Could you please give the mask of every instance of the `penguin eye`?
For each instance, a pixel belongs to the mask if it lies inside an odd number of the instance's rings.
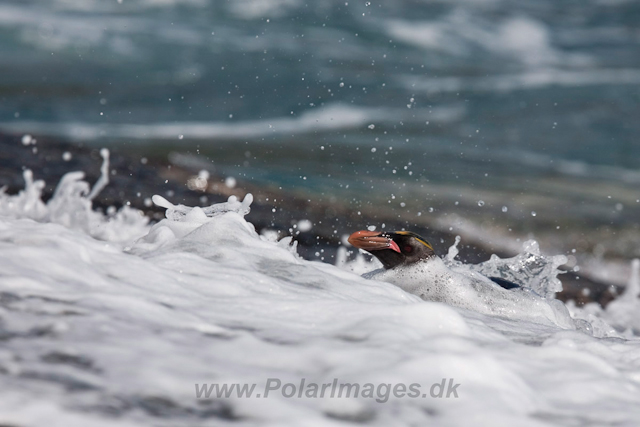
[[[409,245],[406,245],[405,247],[404,245],[403,252],[407,253],[411,253],[413,251],[413,247]]]

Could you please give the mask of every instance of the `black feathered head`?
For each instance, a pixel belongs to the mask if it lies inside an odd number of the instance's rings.
[[[406,231],[380,232],[362,230],[354,233],[348,238],[349,243],[358,248],[369,252],[381,261],[383,265],[387,270],[398,266],[410,264],[433,257],[435,253],[432,246],[427,240],[415,233]]]

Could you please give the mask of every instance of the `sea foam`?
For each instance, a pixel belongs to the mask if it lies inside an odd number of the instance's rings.
[[[41,199],[45,183],[41,180],[34,181],[33,172],[27,169],[23,173],[25,188],[16,195],[8,195],[5,188],[0,188],[0,216],[14,218],[28,218],[43,223],[53,223],[81,231],[97,239],[113,242],[127,242],[138,237],[147,230],[148,219],[138,210],[125,206],[106,215],[94,210],[92,201],[109,182],[109,151],[105,148],[99,152],[103,158],[100,177],[92,188],[84,179],[84,172],[69,172],[62,177],[49,201],[45,204]]]
[[[58,191],[46,205],[36,199],[43,185],[31,181],[20,195],[2,195],[0,207],[0,370],[5,386],[0,391],[0,420],[5,424],[26,425],[198,425],[243,420],[248,424],[330,425],[354,421],[370,425],[427,424],[467,425],[471,417],[482,424],[557,425],[576,418],[592,424],[633,424],[640,416],[640,340],[630,332],[623,337],[596,338],[583,328],[573,329],[502,313],[494,315],[437,302],[425,301],[393,284],[365,278],[332,265],[300,259],[288,239],[277,243],[259,235],[245,217],[252,197],[207,207],[187,208],[156,197],[155,201],[167,209],[167,218],[149,227],[140,220],[135,238],[132,227],[112,242],[95,230],[120,226],[114,217],[90,210],[89,186],[75,175],[67,181],[75,191]],[[322,398],[288,397],[277,391],[266,397],[197,398],[194,384],[254,384],[261,393],[270,379],[293,383],[382,385],[419,384],[424,393],[415,398],[391,395],[384,399],[326,396]],[[444,379],[460,384],[455,397],[431,398],[430,387]],[[545,289],[553,292],[552,267],[528,272],[533,280],[547,274]],[[606,314],[570,307],[574,316],[605,321]],[[625,299],[637,305],[637,276]],[[442,260],[442,269],[466,268],[452,262],[453,258]],[[79,222],[63,220],[52,211],[78,216]],[[128,246],[118,243],[120,237],[136,241]],[[509,265],[509,260],[495,261],[492,266]],[[520,256],[524,267],[530,254]],[[513,274],[524,280],[523,273],[516,269]]]

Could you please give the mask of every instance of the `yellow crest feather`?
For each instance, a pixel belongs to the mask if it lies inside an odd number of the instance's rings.
[[[395,231],[394,233],[399,235],[410,236],[414,237],[417,240],[421,243],[426,246],[433,251],[434,250],[430,243],[415,234],[415,233],[407,231]]]

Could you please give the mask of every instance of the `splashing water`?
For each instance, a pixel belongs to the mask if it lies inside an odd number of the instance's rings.
[[[600,335],[596,336],[619,336],[630,337],[640,335],[640,260],[634,259],[631,264],[631,274],[628,282],[622,295],[608,304],[605,309],[595,303],[586,304],[583,308],[576,307],[575,304],[568,304],[568,307],[574,317],[589,322]]]
[[[230,196],[227,202],[215,204],[204,208],[194,208],[183,205],[174,205],[159,195],[154,195],[152,200],[156,205],[166,209],[165,215],[167,219],[175,221],[182,221],[195,209],[200,209],[205,216],[210,217],[214,217],[229,212],[235,212],[245,217],[250,211],[250,206],[253,200],[253,195],[249,192],[241,203],[236,196]]]
[[[608,323],[620,330],[625,330],[629,333],[640,335],[640,259],[633,259],[631,266],[631,274],[627,285],[622,295],[607,306],[602,316]]]
[[[17,196],[0,195],[0,372],[6,387],[0,388],[0,419],[10,425],[44,425],[54,419],[59,425],[213,425],[244,418],[254,424],[329,425],[358,422],[380,427],[398,423],[468,425],[469,416],[499,425],[565,424],[569,418],[593,425],[633,425],[640,417],[640,340],[632,335],[608,335],[603,319],[578,308],[576,316],[590,317],[581,328],[564,328],[508,314],[498,317],[422,299],[388,283],[364,278],[327,264],[299,259],[289,237],[277,242],[259,235],[244,217],[250,207],[252,196],[207,207],[185,207],[155,196],[154,201],[167,209],[167,219],[124,233],[139,238],[128,250],[97,239],[96,227],[123,227],[115,218],[96,212],[87,220],[91,192],[79,173],[66,175],[51,202],[44,204],[38,199],[44,185],[26,173],[27,187]],[[271,377],[285,384],[374,384],[377,390],[390,384],[418,385],[427,398],[389,395],[378,398],[287,398],[280,389],[259,397]],[[496,271],[507,265],[507,272],[552,292],[553,261],[534,259],[543,256],[530,247],[519,257],[486,263]],[[193,384],[255,384],[255,392],[249,397],[196,397]],[[445,377],[460,385],[456,396],[445,399],[429,398],[429,389]],[[479,272],[454,260],[458,248],[453,246],[441,266],[471,275]],[[638,305],[638,261],[623,301]],[[620,312],[612,303],[601,316]],[[377,266],[361,257],[358,266]],[[546,282],[536,275],[549,276]]]
[[[59,224],[71,229],[80,230],[97,239],[113,242],[128,242],[146,232],[148,220],[141,212],[126,205],[116,212],[106,216],[99,212],[93,210],[92,201],[109,182],[109,153],[108,149],[102,149],[100,153],[103,159],[100,177],[92,189],[84,179],[84,172],[69,172],[62,177],[51,198],[45,205],[41,199],[45,183],[41,180],[34,181],[32,170],[24,170],[25,188],[16,195],[8,195],[4,190],[0,190],[0,216],[15,218],[28,218],[43,223],[52,223]]]
[[[109,181],[109,158],[110,154],[108,149],[104,148],[100,150],[100,154],[103,159],[103,163],[101,167],[101,174],[98,180],[87,197],[87,199],[92,200],[108,185]]]
[[[375,258],[371,258],[369,262],[359,251],[356,255],[354,259],[349,260],[347,247],[343,246],[340,246],[337,251],[335,264],[338,268],[361,275],[370,271],[373,270],[382,268],[382,264]]]
[[[554,299],[556,293],[562,291],[562,282],[556,277],[564,272],[558,268],[567,262],[565,255],[545,256],[541,254],[538,243],[533,240],[523,242],[523,252],[512,258],[502,259],[494,254],[489,260],[476,265],[464,264],[454,259],[458,253],[457,245],[461,242],[458,236],[455,242],[449,250],[445,260],[450,268],[466,268],[470,271],[474,271],[488,277],[499,277],[531,289],[538,294],[548,299]]]
[[[244,216],[249,213],[253,197],[249,192],[241,203],[235,196],[230,196],[227,202],[215,204],[208,207],[190,207],[182,205],[175,205],[158,195],[154,195],[152,199],[155,204],[166,209],[165,219],[152,226],[147,235],[137,240],[133,247],[129,249],[132,253],[140,254],[157,250],[166,245],[184,245],[183,250],[191,250],[179,239],[185,239],[190,242],[203,240],[224,239],[230,242],[238,242],[249,236],[251,241],[258,236],[252,224],[245,221]],[[203,236],[196,237],[197,233]]]

